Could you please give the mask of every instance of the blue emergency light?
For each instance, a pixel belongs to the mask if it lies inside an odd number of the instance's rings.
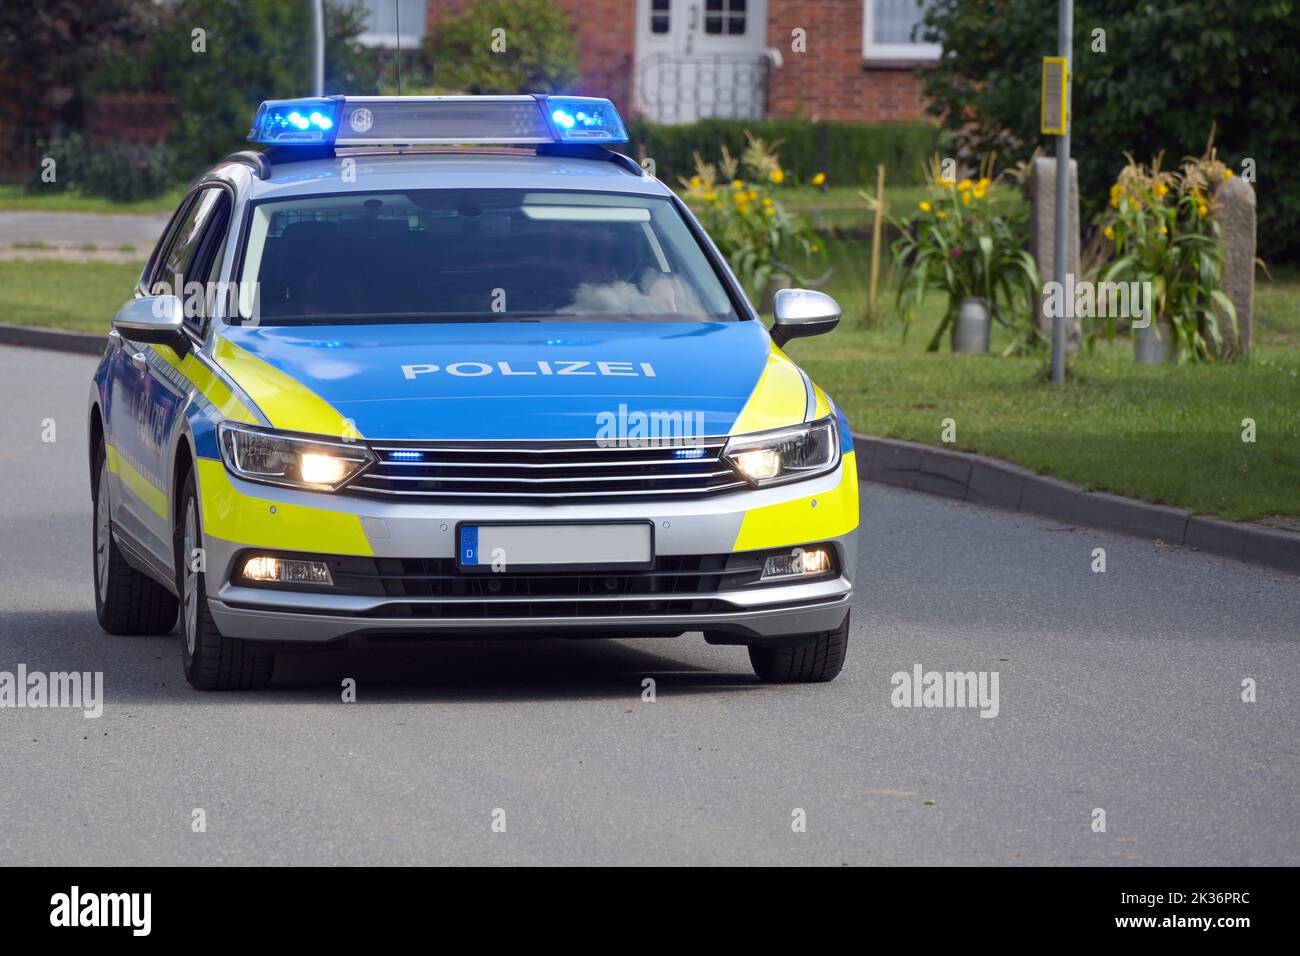
[[[608,144],[628,142],[626,127],[609,99],[554,95],[514,95],[506,96],[325,97],[266,101],[260,105],[248,137],[249,141],[280,146],[342,146],[446,144]]]

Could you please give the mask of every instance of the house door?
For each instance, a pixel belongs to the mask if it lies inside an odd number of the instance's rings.
[[[768,63],[766,53],[766,0],[637,0],[637,62],[635,82],[637,109],[646,119],[667,123],[682,123],[713,117],[756,119],[766,114]]]

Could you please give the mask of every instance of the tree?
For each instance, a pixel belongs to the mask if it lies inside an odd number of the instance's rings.
[[[426,50],[434,68],[434,82],[440,87],[476,94],[505,94],[571,91],[580,78],[574,29],[567,14],[555,8],[549,0],[477,0],[458,16],[444,16],[439,22]]]
[[[99,90],[158,90],[176,96],[177,124],[170,139],[183,172],[188,175],[243,145],[256,108],[262,100],[310,95],[312,33],[308,0],[179,0],[172,7],[159,10],[152,38],[145,49],[106,65],[94,77]],[[356,6],[326,3],[325,94],[373,93],[376,85],[376,58],[355,41],[364,28],[363,11]]]
[[[1165,150],[1167,167],[1203,151],[1213,123],[1220,157],[1240,175],[1245,160],[1253,160],[1259,197],[1260,254],[1267,259],[1300,258],[1300,181],[1292,172],[1300,141],[1300,18],[1296,0],[1161,0],[1076,0],[1072,151],[1078,162],[1085,215],[1100,208],[1127,151],[1144,161]],[[960,150],[973,158],[996,148],[1001,162],[1024,159],[1039,145],[1050,151],[1051,138],[1038,134],[1041,57],[1057,53],[1057,5],[1039,0],[935,0],[920,29],[924,40],[943,43],[943,56],[926,75],[926,95]]]

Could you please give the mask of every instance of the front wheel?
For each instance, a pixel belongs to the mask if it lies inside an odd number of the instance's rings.
[[[190,469],[185,481],[180,510],[181,524],[176,544],[176,565],[182,598],[181,615],[183,636],[181,650],[185,677],[193,687],[204,690],[228,690],[259,689],[269,684],[274,665],[274,655],[255,650],[253,642],[222,636],[209,611],[206,589],[204,565],[200,558],[201,522],[194,470]]]
[[[96,446],[96,478],[93,490],[93,561],[97,620],[104,631],[117,635],[166,634],[174,628],[177,618],[178,600],[163,585],[130,566],[113,538],[111,518],[109,470],[104,443]]]
[[[795,683],[800,682],[826,682],[834,679],[842,669],[847,649],[850,615],[846,614],[843,623],[836,629],[804,636],[787,645],[768,646],[750,645],[748,649],[752,667],[757,676],[765,682]]]

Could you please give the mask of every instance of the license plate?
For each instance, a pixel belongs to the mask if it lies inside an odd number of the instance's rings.
[[[465,571],[508,571],[588,569],[649,569],[653,562],[652,523],[640,521],[616,523],[463,524],[458,527],[458,564]]]

